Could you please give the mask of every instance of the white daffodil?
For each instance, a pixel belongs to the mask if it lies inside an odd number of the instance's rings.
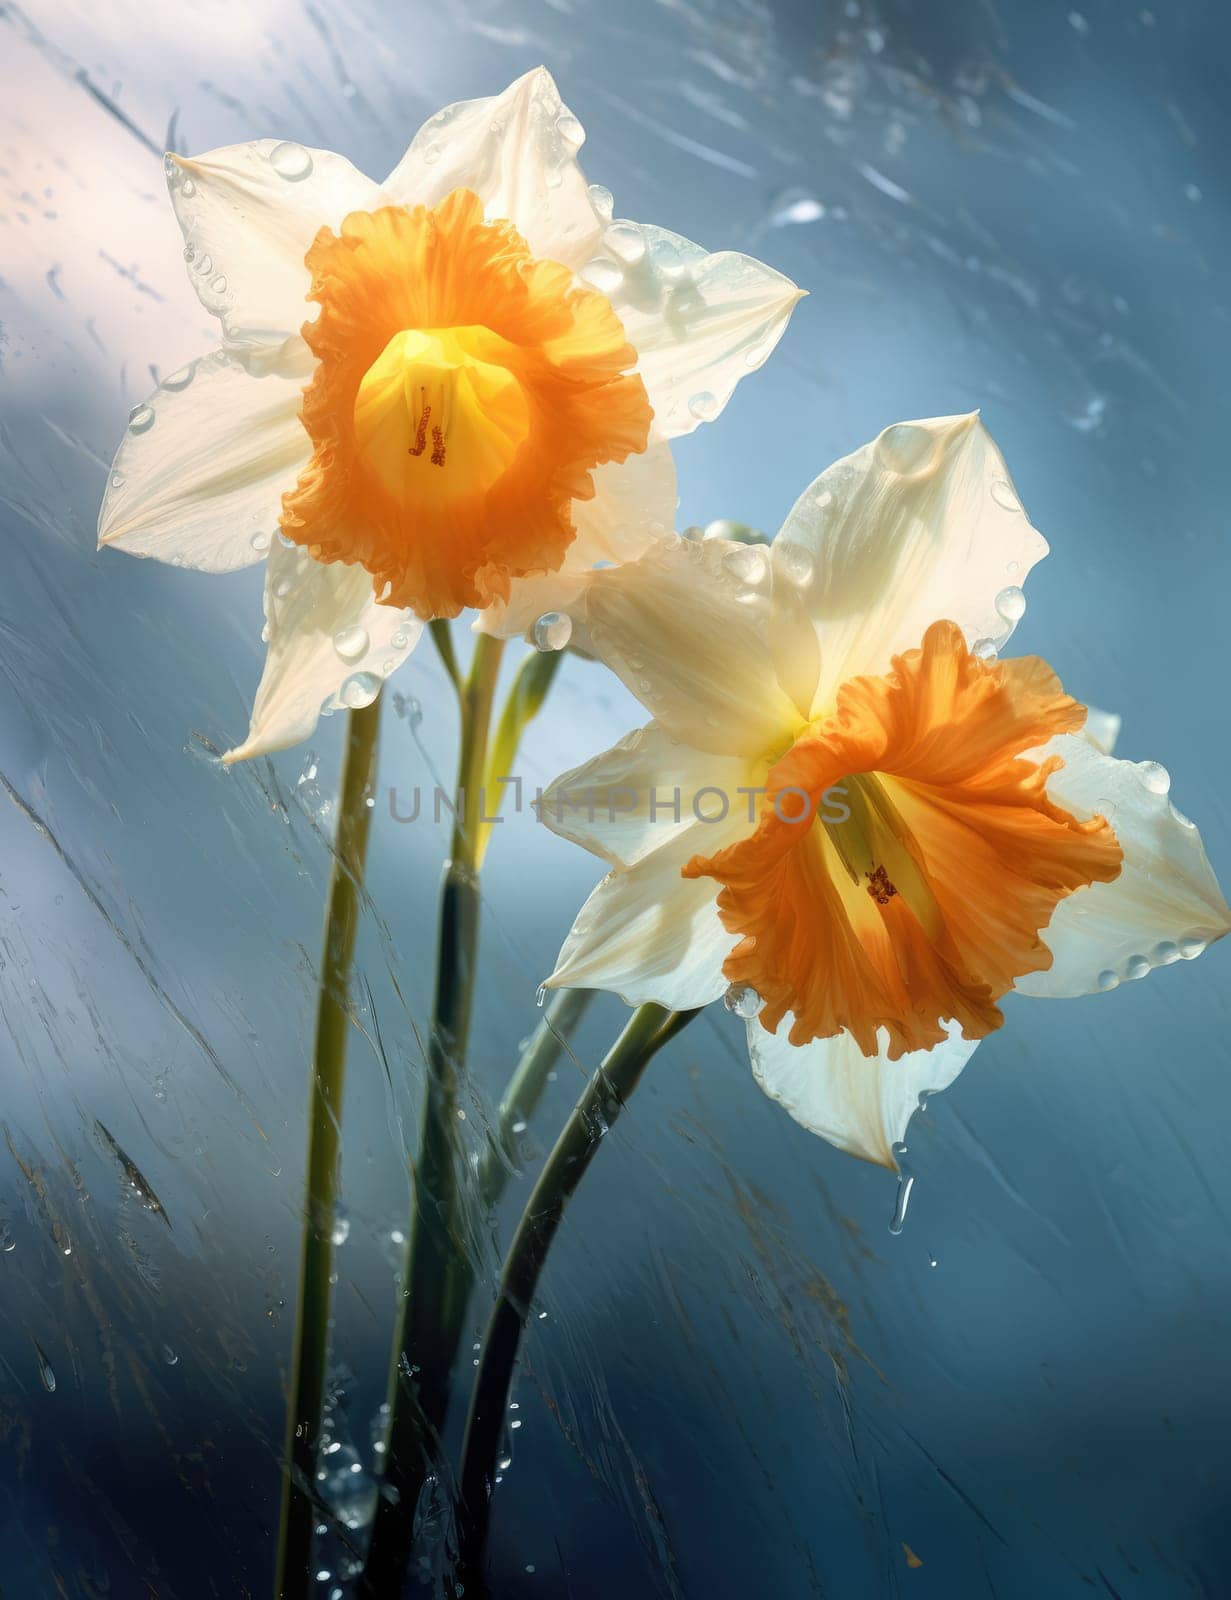
[[[576,155],[585,135],[546,70],[534,70],[497,97],[450,105],[427,122],[383,185],[361,175],[340,155],[268,139],[165,163],[193,287],[222,325],[222,347],[166,379],[132,416],[100,511],[99,544],[216,573],[266,558],[266,661],[247,738],[228,761],[282,748],[308,736],[322,706],[364,705],[414,645],[424,620],[479,607],[491,632],[522,632],[538,613],[575,601],[595,565],[631,559],[673,526],[676,488],[668,442],[721,412],[740,377],[762,364],[781,334],[800,292],[783,276],[745,255],[708,252],[667,230],[612,218],[611,194],[586,182]]]
[[[685,540],[594,579],[578,615],[590,649],[617,672],[655,718],[605,754],[556,781],[542,801],[541,820],[607,859],[612,869],[578,914],[549,985],[610,988],[630,1002],[694,1008],[722,997],[745,1021],[756,1080],[801,1123],[847,1151],[890,1167],[921,1093],[946,1087],[1003,1017],[996,1002],[1011,990],[1056,998],[1104,990],[1201,951],[1231,928],[1231,918],[1194,826],[1170,804],[1164,769],[1111,757],[1118,720],[1072,701],[1043,660],[997,656],[1025,607],[1020,583],[1048,547],[1024,515],[999,452],[975,415],[899,424],[823,473],[799,500],[770,548]]]

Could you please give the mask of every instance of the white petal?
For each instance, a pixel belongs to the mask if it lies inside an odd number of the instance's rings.
[[[1119,981],[1145,976],[1153,967],[1192,957],[1231,930],[1231,914],[1208,861],[1197,828],[1167,799],[1168,777],[1157,764],[1122,761],[1099,753],[1079,734],[1052,739],[1040,754],[1062,756],[1066,764],[1048,780],[1048,797],[1082,821],[1100,813],[1111,823],[1125,855],[1121,873],[1113,882],[1094,884],[1063,899],[1042,936],[1055,957],[1051,969],[1022,977],[1015,987],[1027,995],[1068,998],[1115,987]]]
[[[475,630],[507,638],[525,634],[543,613],[579,611],[583,592],[596,569],[633,560],[671,533],[677,502],[675,467],[669,445],[653,445],[646,451],[596,468],[593,475],[594,498],[572,502],[577,534],[558,573],[513,580],[508,602],[496,602],[476,618]]]
[[[1122,719],[1118,714],[1103,711],[1088,705],[1086,722],[1081,734],[1095,749],[1108,756],[1112,755],[1121,729]]]
[[[697,852],[721,849],[748,831],[746,822],[741,827],[697,824],[631,867],[610,873],[584,903],[562,948],[547,987],[607,989],[618,994],[631,1006],[652,1001],[675,1010],[701,1007],[722,995],[728,986],[721,967],[739,937],[724,930],[717,909],[718,884],[711,878],[682,879],[679,869]]]
[[[562,101],[550,73],[540,66],[516,81],[499,96],[451,104],[426,123],[384,185],[384,192],[400,205],[433,205],[455,188],[466,187],[481,196],[487,217],[511,220],[537,257],[557,260],[575,269],[592,254],[602,226],[575,154],[585,136],[580,124]]]
[[[948,1040],[930,1050],[911,1053],[891,1062],[884,1052],[888,1035],[881,1029],[882,1055],[866,1058],[848,1033],[794,1047],[787,1040],[794,1018],[787,1015],[772,1035],[755,1019],[748,1022],[748,1043],[753,1072],[759,1085],[803,1126],[843,1150],[870,1162],[896,1169],[898,1164],[893,1146],[903,1142],[909,1121],[919,1106],[920,1096],[946,1088],[954,1081],[978,1045],[962,1038],[954,1023]]]
[[[114,460],[99,518],[99,544],[212,573],[234,570],[261,559],[277,532],[282,495],[291,489],[312,452],[300,419],[302,381],[273,375],[257,379],[223,352],[200,358],[167,379],[134,414]]]
[[[760,367],[772,352],[803,292],[790,280],[754,258],[733,252],[713,253],[663,228],[618,219],[605,229],[598,256],[583,269],[582,276],[608,296],[640,358],[638,367],[655,413],[653,436],[666,440],[684,435],[720,414],[741,378]]]
[[[622,739],[615,747],[555,780],[543,794],[538,815],[553,831],[571,839],[617,866],[630,866],[655,851],[675,842],[688,830],[696,840],[698,823],[704,835],[742,816],[747,834],[754,828],[760,802],[739,789],[752,783],[749,763],[737,757],[707,754],[673,739],[653,721]],[[694,852],[710,853],[710,844],[693,844]]]
[[[410,654],[422,632],[423,624],[409,613],[375,602],[371,575],[359,566],[318,563],[302,550],[277,539],[269,555],[265,592],[268,650],[246,741],[222,757],[227,764],[289,747],[311,736],[322,709],[334,710],[371,703],[383,680]]]
[[[802,724],[799,712],[779,684],[768,643],[769,559],[766,547],[741,545],[719,539],[696,542],[678,539],[650,550],[638,561],[596,574],[588,588],[584,615],[592,650],[619,675],[668,733],[697,748],[727,755],[760,756],[772,745],[783,745]]]
[[[189,276],[205,308],[220,318],[228,346],[245,353],[258,371],[278,358],[286,341],[295,355],[299,330],[317,311],[306,299],[311,280],[304,257],[321,226],[337,228],[348,212],[373,209],[386,202],[378,185],[335,153],[268,139],[218,149],[194,158],[167,156],[168,179],[173,207],[184,235]]]
[[[895,424],[866,446],[828,468],[796,502],[773,545],[775,564],[811,569],[803,598],[820,633],[821,673],[813,709],[820,714],[847,677],[886,672],[895,653],[918,647],[929,624],[946,618],[960,625],[970,646],[985,639],[1000,647],[1025,605],[1019,590],[1030,567],[1046,553],[1046,543],[1025,517],[1000,453],[976,415]]]

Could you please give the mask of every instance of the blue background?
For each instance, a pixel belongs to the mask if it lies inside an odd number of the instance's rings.
[[[581,159],[622,213],[761,256],[811,290],[776,356],[679,454],[682,523],[731,516],[772,529],[818,470],[896,419],[981,408],[1053,553],[1032,577],[1016,646],[1046,655],[1078,696],[1124,715],[1120,754],[1163,762],[1225,880],[1231,875],[1228,738],[1228,29],[1220,5],[997,0],[842,5],[731,0],[446,0],[407,4],[58,2],[0,8],[0,775],[0,1595],[190,1599],[269,1593],[301,1195],[304,1089],[340,718],[307,748],[226,772],[212,758],[242,733],[260,665],[260,570],[215,579],[94,552],[95,511],[128,408],[215,336],[185,282],[159,155],[269,135],[337,149],[380,178],[433,110],[546,62],[590,135]],[[1169,1596],[1228,1592],[1228,951],[1080,1003],[1009,1000],[1008,1023],[911,1131],[917,1189],[903,1234],[888,1235],[895,1183],[800,1130],[754,1086],[735,1019],[708,1014],[661,1057],[584,1184],[550,1261],[517,1392],[522,1425],[494,1510],[490,1556],[494,1592],[520,1596]],[[345,1128],[346,1243],[340,1252],[335,1341],[342,1424],[369,1468],[408,1196],[403,1144],[417,1117],[443,829],[394,824],[382,800],[373,832]],[[474,1140],[537,1013],[533,998],[598,864],[521,816],[496,837],[485,878],[484,966],[467,1101]],[[531,786],[611,742],[640,715],[615,682],[571,659],[520,763]],[[422,707],[386,705],[380,784],[406,795],[452,770],[455,711],[427,646],[390,686]],[[532,1129],[498,1224],[505,1238],[550,1139],[622,1015],[609,997],[596,1002]],[[145,1176],[144,1204],[99,1123]]]

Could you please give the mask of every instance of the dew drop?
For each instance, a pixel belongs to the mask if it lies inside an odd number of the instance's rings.
[[[811,554],[802,546],[789,541],[776,541],[773,547],[773,557],[775,565],[790,582],[801,588],[806,587],[811,583],[814,576],[814,564]]]
[[[587,262],[580,270],[580,275],[583,280],[604,295],[610,296],[619,289],[624,279],[623,271],[616,262],[600,257]]]
[[[1007,481],[998,479],[993,482],[990,489],[991,498],[998,506],[1007,511],[1020,513],[1022,509],[1020,502],[1011,486]]]
[[[1179,952],[1182,959],[1187,960],[1194,960],[1203,953],[1206,948],[1206,941],[1196,936],[1192,936],[1182,939],[1179,943]]]
[[[833,502],[834,497],[831,491],[825,487],[817,490],[813,496],[813,503],[819,508],[823,509],[829,507]]]
[[[361,709],[372,704],[380,693],[382,680],[371,672],[359,672],[348,678],[342,688],[341,697],[344,705],[351,709]]]
[[[195,264],[195,270],[203,276],[208,276],[213,270],[213,265],[212,258],[208,253],[196,259]]]
[[[179,392],[187,388],[195,376],[196,362],[190,362],[162,380],[162,389],[173,392]]]
[[[636,223],[629,221],[618,221],[610,224],[604,232],[603,241],[606,247],[621,260],[629,264],[636,264],[644,258],[646,251],[646,244],[641,230]]]
[[[996,595],[995,608],[997,612],[1005,621],[1015,625],[1025,615],[1026,603],[1024,593],[1019,586],[1013,585],[1003,589]]]
[[[227,292],[228,282],[225,276],[220,274],[211,280],[209,287],[212,292],[217,295],[223,295]]]
[[[350,1235],[351,1225],[349,1219],[339,1215],[334,1220],[330,1235],[330,1242],[335,1246],[341,1246],[345,1244]]]
[[[118,489],[123,486],[125,481],[123,475],[117,472],[112,474],[110,480],[110,485],[112,489]]]
[[[723,565],[727,572],[743,583],[757,585],[762,584],[768,575],[769,563],[763,548],[752,546],[741,545],[727,553],[723,559]]]
[[[333,639],[335,651],[344,662],[355,662],[364,656],[370,648],[370,639],[365,629],[358,625],[352,625],[336,632]]]
[[[1151,963],[1146,957],[1139,955],[1134,955],[1126,961],[1124,975],[1126,980],[1137,981],[1148,975],[1151,970]]]
[[[196,192],[196,186],[194,181],[189,177],[186,176],[181,186],[181,193],[186,198],[192,198]]]
[[[540,652],[549,653],[564,649],[569,642],[572,632],[572,621],[568,615],[557,612],[546,612],[539,617],[533,625],[532,634],[533,643]]]
[[[435,144],[430,144],[423,150],[423,159],[426,165],[435,165],[439,160],[441,156],[441,150],[439,146]]]
[[[1171,781],[1169,773],[1161,764],[1151,761],[1137,763],[1137,772],[1141,783],[1148,792],[1159,795],[1165,795],[1169,792]]]
[[[1153,967],[1167,966],[1181,959],[1180,947],[1174,941],[1164,940],[1155,946],[1150,955],[1150,962]]]
[[[285,141],[276,145],[269,155],[270,164],[278,175],[286,181],[295,182],[301,181],[309,176],[313,169],[313,161],[311,155],[303,146],[291,141]]]
[[[253,550],[262,554],[268,551],[272,542],[272,536],[268,531],[257,530],[250,537],[250,545]]]
[[[164,174],[169,181],[175,181],[178,175],[180,169],[176,158],[169,153],[163,157]]]
[[[766,1003],[753,986],[740,983],[732,983],[723,996],[723,1005],[728,1012],[745,1020],[750,1020],[758,1016]]]
[[[971,652],[977,659],[989,662],[994,662],[998,655],[997,647],[994,641],[985,637],[977,640],[972,647]]]
[[[153,426],[155,419],[155,414],[152,408],[143,404],[136,407],[131,411],[129,419],[128,430],[131,434],[138,435],[145,433]]]
[[[557,118],[556,127],[565,145],[574,150],[579,149],[585,141],[585,132],[579,120],[572,113],[564,112]]]
[[[928,430],[915,424],[901,423],[885,429],[877,442],[877,454],[885,467],[901,475],[913,475],[926,469],[932,462],[936,448],[935,438]]]
[[[719,409],[719,404],[714,394],[709,391],[701,391],[692,395],[688,401],[688,412],[699,421],[708,421],[717,416]]]
[[[170,1366],[178,1365],[179,1357],[172,1347],[163,1343],[162,1350],[163,1361]]]
[[[603,221],[609,222],[613,216],[614,199],[611,191],[603,185],[591,184],[588,188],[588,196],[595,211]]]

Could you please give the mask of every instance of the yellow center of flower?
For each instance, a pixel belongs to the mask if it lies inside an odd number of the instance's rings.
[[[521,382],[500,360],[505,342],[481,326],[446,329],[404,330],[394,335],[360,381],[352,412],[357,455],[394,496],[441,506],[476,491],[487,491],[508,470],[530,430],[530,407]]]
[[[594,495],[593,468],[646,448],[652,412],[621,323],[606,297],[578,283],[568,266],[533,257],[525,241],[508,222],[487,222],[479,196],[458,188],[433,207],[389,207],[347,215],[337,234],[323,227],[305,256],[320,314],[302,332],[318,364],[304,395],[302,419],[315,450],[299,481],[283,501],[281,529],[319,559],[366,566],[381,599],[433,619],[508,597],[511,578],[556,571],[575,535],[572,502]]]

